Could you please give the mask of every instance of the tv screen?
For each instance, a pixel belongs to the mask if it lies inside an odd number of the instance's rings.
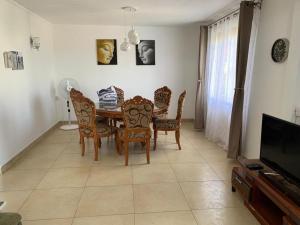
[[[299,186],[300,186],[300,126],[265,114],[263,114],[262,127],[261,139],[261,143],[260,160],[268,166],[287,178],[292,182]]]

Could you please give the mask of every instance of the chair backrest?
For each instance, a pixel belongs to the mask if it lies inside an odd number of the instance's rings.
[[[153,109],[154,107],[153,103],[149,100],[141,97],[142,96],[135,96],[134,98],[126,101],[124,103],[122,106],[123,117],[124,119],[124,124],[126,128],[150,128],[150,124],[152,120]]]
[[[117,105],[120,106],[124,103],[124,91],[121,89],[115,86],[113,87],[115,88],[117,95]]]
[[[73,88],[72,88],[70,92],[70,98],[72,99],[74,97],[79,96],[83,96],[82,92],[80,92],[80,91]]]
[[[163,87],[158,89],[154,92],[154,105],[159,108],[162,108],[169,107],[171,97],[171,93],[172,93],[170,89],[166,86]]]
[[[185,98],[186,97],[186,93],[187,93],[185,89],[180,95],[178,101],[177,113],[176,120],[180,121],[182,116],[183,107]]]
[[[95,124],[96,118],[96,112],[95,103],[82,95],[72,96],[72,101],[77,119],[80,131],[80,133],[84,134],[86,136],[93,136],[96,132],[96,122]]]

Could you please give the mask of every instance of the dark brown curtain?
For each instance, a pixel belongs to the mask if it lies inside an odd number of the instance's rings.
[[[199,50],[198,72],[197,90],[196,94],[195,113],[195,117],[194,128],[199,130],[203,130],[205,126],[205,79],[206,59],[207,51],[208,31],[208,27],[206,26],[201,26],[200,29]]]
[[[244,98],[244,87],[246,75],[249,47],[251,34],[253,15],[254,11],[255,3],[251,1],[242,1],[240,7],[239,25],[238,38],[237,55],[236,76],[236,82],[234,98],[231,117],[231,121],[229,139],[228,154],[228,158],[236,159],[240,154],[242,135],[243,108]]]

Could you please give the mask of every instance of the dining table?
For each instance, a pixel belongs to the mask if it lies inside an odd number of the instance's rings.
[[[114,107],[101,105],[100,105],[99,102],[95,103],[96,109],[96,113],[99,117],[100,116],[112,119],[122,119],[123,117],[121,106],[118,105]],[[153,114],[153,118],[155,118],[155,117],[165,113],[168,111],[168,108],[166,107],[159,108],[155,106],[154,105]]]

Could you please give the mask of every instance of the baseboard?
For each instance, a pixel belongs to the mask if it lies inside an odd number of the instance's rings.
[[[59,123],[60,125],[64,125],[68,124],[68,121],[60,121]],[[73,120],[72,119],[71,124],[77,124],[78,123],[77,120]]]
[[[39,140],[40,141],[50,133],[61,125],[61,122],[57,122],[56,124],[51,127],[47,130],[31,143],[26,147],[22,150],[16,155],[1,167],[0,172],[2,174],[10,168],[11,168],[13,164],[21,158],[31,149],[38,144]]]

